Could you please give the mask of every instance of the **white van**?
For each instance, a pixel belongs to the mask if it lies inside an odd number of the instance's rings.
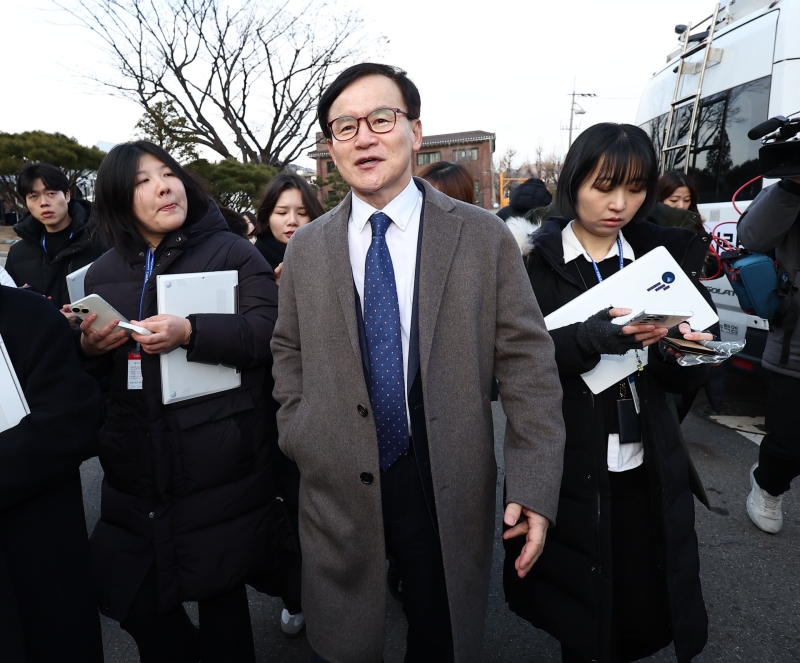
[[[636,121],[651,136],[666,170],[684,170],[687,149],[677,147],[687,143],[690,121],[701,79],[702,85],[688,152],[689,168],[699,190],[699,208],[708,231],[735,243],[738,214],[731,201],[733,194],[743,185],[758,175],[758,153],[760,142],[747,139],[748,130],[776,114],[787,116],[800,110],[800,0],[722,0],[704,68],[705,47],[711,16],[691,30],[692,35],[683,56],[683,40],[667,57],[667,64],[653,75],[642,95]],[[719,311],[723,340],[747,338],[746,349],[731,361],[737,369],[758,371],[768,328],[768,321],[743,313],[726,277],[704,282],[711,294]],[[736,204],[742,212],[762,188],[774,182],[758,180],[738,193]],[[673,103],[675,107],[669,136],[665,136]],[[685,61],[677,90],[676,81],[681,58]],[[707,11],[712,12],[716,5],[709,3]]]

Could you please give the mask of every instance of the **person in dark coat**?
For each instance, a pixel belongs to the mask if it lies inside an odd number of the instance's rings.
[[[99,392],[93,380],[80,369],[69,325],[53,306],[38,294],[0,286],[0,333],[31,412],[16,425],[0,432],[0,660],[4,663],[102,663],[103,657],[99,616],[91,590],[88,543],[79,470],[81,462],[96,454],[96,437],[102,406]]]
[[[680,441],[678,423],[664,394],[702,383],[704,367],[681,368],[659,342],[669,331],[644,325],[613,326],[611,319],[634,311],[619,308],[600,311],[586,321],[551,330],[564,396],[562,409],[567,431],[563,476],[556,525],[550,529],[542,556],[527,577],[520,579],[513,566],[520,544],[507,540],[503,583],[510,609],[561,641],[563,662],[625,663],[649,656],[674,641],[678,662],[686,663],[702,650],[707,639],[707,617],[701,591],[692,488],[703,496],[690,460]],[[664,245],[690,276],[702,263],[708,240],[687,229],[662,228],[643,220],[655,200],[657,175],[655,151],[645,133],[632,125],[598,124],[584,131],[568,152],[556,203],[572,217],[551,217],[527,239],[524,253],[531,284],[544,315],[552,313],[638,257]],[[635,376],[633,386],[626,380],[594,396],[580,376],[597,366],[601,354],[624,354],[633,349],[648,353],[648,365]],[[639,439],[623,434],[617,412],[617,401],[632,398],[635,389],[641,406]],[[692,332],[684,322],[671,334],[691,340],[711,339],[711,334]],[[693,278],[700,293],[706,290]]]
[[[497,212],[497,216],[506,221],[509,217],[516,216],[522,217],[531,210],[548,206],[552,200],[552,194],[548,191],[544,182],[536,174],[513,189],[510,198],[510,204]]]
[[[282,173],[273,178],[267,186],[256,214],[255,232],[257,237],[255,245],[272,267],[279,284],[283,260],[287,244],[297,229],[324,214],[324,209],[311,188],[303,178],[293,173]]]
[[[255,227],[256,238],[255,245],[273,269],[279,283],[286,246],[296,230],[324,214],[324,209],[311,188],[303,178],[293,173],[282,173],[272,179],[266,188],[256,214]],[[299,552],[286,551],[281,553],[281,564],[278,573],[266,573],[250,582],[259,591],[283,598],[284,606],[281,616],[281,629],[288,636],[297,635],[305,628],[305,621],[300,600],[302,562]],[[279,405],[271,395],[275,384],[269,367],[265,389],[268,394],[268,415],[267,424],[279,494],[282,499],[294,531],[298,532],[300,472],[297,465],[283,454],[277,445],[278,433],[276,417]]]
[[[196,181],[161,148],[144,140],[118,145],[106,156],[98,172],[95,207],[99,223],[114,248],[97,260],[86,275],[85,292],[98,294],[124,316],[150,330],[152,335],[128,334],[110,324],[98,331],[93,329],[94,313],[82,322],[81,348],[94,372],[113,374],[113,384],[99,441],[99,456],[104,472],[100,519],[90,538],[93,569],[101,612],[119,622],[136,640],[142,661],[255,661],[245,584],[251,575],[263,571],[276,556],[279,527],[266,432],[265,370],[270,360],[269,344],[277,314],[277,289],[268,265],[250,242],[229,232],[223,216]],[[239,308],[237,314],[196,314],[185,318],[157,313],[156,278],[160,274],[239,270]],[[187,350],[187,361],[238,367],[241,372],[241,387],[163,406],[161,395],[160,355],[180,346]],[[181,603],[199,601],[199,637]]]
[[[17,179],[17,192],[30,211],[14,228],[21,240],[10,247],[5,268],[18,286],[28,285],[36,291],[50,298],[59,309],[70,302],[66,279],[67,275],[91,263],[104,253],[106,247],[92,233],[89,226],[90,206],[87,202],[71,198],[68,178],[58,169],[46,163],[34,163],[23,169]],[[74,319],[74,313],[66,317]]]

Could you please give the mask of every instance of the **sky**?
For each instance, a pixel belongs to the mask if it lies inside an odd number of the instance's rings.
[[[479,129],[496,133],[496,159],[509,147],[517,151],[517,161],[534,160],[538,145],[547,153],[563,153],[567,150],[570,98],[574,83],[578,92],[598,95],[578,100],[586,113],[575,118],[581,129],[601,121],[634,122],[640,93],[651,76],[662,67],[678,39],[673,31],[675,24],[699,21],[713,12],[713,0],[672,0],[668,3],[651,0],[519,0],[507,4],[482,0],[407,0],[389,5],[361,0],[341,0],[338,5],[361,10],[369,30],[390,40],[376,60],[404,67],[421,91],[423,132],[427,135]],[[49,0],[0,0],[0,57],[5,64],[0,91],[0,131],[12,133],[35,129],[68,134],[86,145],[130,140],[142,111],[135,103],[110,96],[85,78],[86,72],[104,72],[110,59],[85,28],[78,27]],[[298,162],[312,165],[307,157]]]

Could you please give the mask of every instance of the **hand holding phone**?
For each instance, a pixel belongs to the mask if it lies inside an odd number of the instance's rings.
[[[91,294],[69,305],[69,311],[84,319],[88,316],[93,313],[97,315],[91,324],[92,330],[99,331],[115,321],[128,323],[128,320],[118,312],[100,296],[95,294]]]

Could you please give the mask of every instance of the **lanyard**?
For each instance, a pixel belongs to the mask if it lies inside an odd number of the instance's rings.
[[[47,251],[46,242],[46,231],[42,232],[41,240],[41,244],[42,248],[47,256],[49,257],[49,252]],[[74,230],[71,230],[68,239],[69,239],[73,238],[74,234]]]
[[[140,299],[139,316],[138,321],[141,322],[143,313],[143,302],[147,283],[152,273],[154,262],[154,251],[148,249],[146,253],[144,276]]]
[[[619,268],[620,272],[624,267],[623,256],[623,249],[621,240],[619,234],[616,241],[617,242],[619,263]],[[590,257],[592,264],[598,283],[602,283],[603,279],[600,272],[598,267],[595,261]]]

